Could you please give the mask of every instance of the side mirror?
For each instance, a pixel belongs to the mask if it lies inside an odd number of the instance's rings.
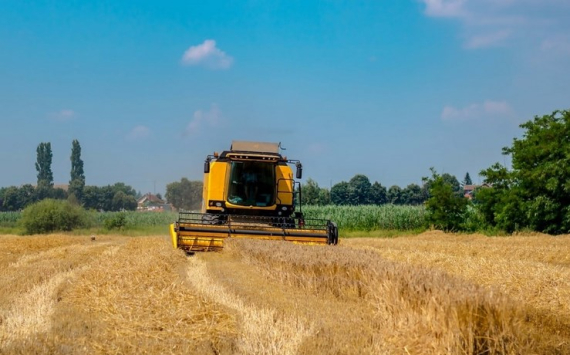
[[[301,179],[302,177],[302,164],[299,162],[297,162],[296,165],[296,177],[297,179]]]
[[[204,165],[204,173],[206,174],[210,172],[210,160],[209,158],[205,160]]]

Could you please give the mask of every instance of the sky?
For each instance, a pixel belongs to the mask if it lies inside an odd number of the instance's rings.
[[[417,184],[435,168],[437,172],[455,175],[461,182],[468,171],[475,184],[481,182],[479,172],[497,162],[510,166],[510,159],[500,151],[524,133],[519,124],[560,109],[570,109],[570,0],[389,0],[186,1],[0,1],[0,187],[36,184],[36,147],[42,142],[51,142],[53,157],[52,168],[55,184],[69,182],[72,140],[79,139],[87,185],[129,184],[141,193],[164,193],[168,184],[182,179],[201,180],[205,156],[229,149],[232,139],[282,143],[284,156],[303,162],[304,183],[309,177],[326,188],[361,173],[385,186]]]

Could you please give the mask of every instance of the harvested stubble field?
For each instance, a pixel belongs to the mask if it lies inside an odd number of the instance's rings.
[[[0,354],[52,353],[65,354],[153,353],[200,354],[487,354],[570,354],[570,237],[528,236],[497,238],[429,232],[416,236],[387,239],[345,239],[336,247],[308,246],[251,240],[229,240],[222,253],[205,253],[187,257],[180,251],[172,250],[166,237],[142,237],[100,236],[96,238],[59,235],[29,237],[0,236]]]

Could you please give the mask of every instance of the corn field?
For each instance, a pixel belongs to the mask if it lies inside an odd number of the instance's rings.
[[[20,218],[21,215],[20,212],[0,212],[0,226],[11,227],[15,226]]]
[[[302,210],[306,218],[329,219],[337,224],[342,231],[407,230],[417,230],[425,227],[425,208],[421,206],[407,206],[385,205],[377,206],[369,205],[367,206],[303,206]],[[160,212],[162,213],[130,211],[126,212],[90,212],[93,227],[102,227],[107,219],[123,214],[126,222],[124,229],[140,229],[147,227],[167,226],[178,218],[177,212]],[[20,218],[20,212],[1,212],[0,217],[0,226],[13,227]]]
[[[329,219],[337,224],[340,230],[345,231],[363,231],[386,230],[411,230],[420,229],[425,227],[425,208],[422,206],[401,206],[388,204],[390,205],[336,206],[332,205],[326,206],[304,206],[302,209],[306,218],[312,218]]]

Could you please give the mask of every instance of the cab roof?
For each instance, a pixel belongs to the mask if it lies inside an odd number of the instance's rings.
[[[279,143],[260,142],[242,141],[232,141],[231,152],[247,152],[264,153],[279,154]]]

